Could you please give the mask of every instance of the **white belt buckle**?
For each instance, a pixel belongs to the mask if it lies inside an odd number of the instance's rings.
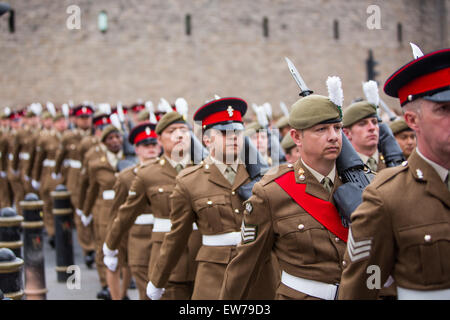
[[[229,233],[214,235],[202,235],[202,244],[206,246],[227,246],[238,245],[241,241],[241,233],[239,232],[229,232]]]
[[[80,169],[82,166],[81,161],[77,160],[71,160],[73,159],[69,160],[69,164],[71,168],[78,169]]]
[[[19,158],[22,160],[29,160],[30,158],[30,154],[25,152],[21,152],[20,154],[19,152]]]
[[[103,194],[103,200],[113,200],[115,196],[115,191],[113,190],[104,190],[102,196]]]

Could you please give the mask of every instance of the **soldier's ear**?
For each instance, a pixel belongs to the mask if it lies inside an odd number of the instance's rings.
[[[303,134],[301,130],[291,129],[289,133],[295,144],[300,147],[302,146],[303,136]]]
[[[410,110],[408,110],[404,112],[404,117],[405,121],[410,128],[416,132],[418,132],[419,127],[418,124],[419,120],[419,116],[418,113]]]
[[[351,131],[347,128],[342,128],[344,134],[345,134],[349,141],[351,141]]]

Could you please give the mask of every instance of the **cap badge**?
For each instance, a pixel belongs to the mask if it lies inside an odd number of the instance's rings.
[[[228,106],[227,110],[229,117],[232,117],[234,113],[234,110],[232,106]]]
[[[150,127],[146,127],[145,131],[146,135],[150,135],[151,134],[151,130]]]
[[[82,113],[87,113],[87,108],[86,107],[82,107]]]

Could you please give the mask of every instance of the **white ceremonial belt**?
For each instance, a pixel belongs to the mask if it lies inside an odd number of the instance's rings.
[[[153,214],[142,214],[138,216],[135,221],[134,224],[141,225],[149,225],[154,224],[154,221],[155,219]]]
[[[24,160],[29,160],[30,158],[30,154],[25,152],[21,152],[20,154],[19,152],[19,159]]]
[[[76,169],[80,169],[82,166],[82,165],[81,161],[77,160],[69,159],[69,166],[72,168]]]
[[[115,191],[113,190],[104,190],[102,194],[103,198],[103,200],[113,200],[115,196]]]
[[[154,219],[154,223],[153,232],[170,232],[171,228],[171,224],[172,226],[170,219],[158,218],[155,217]]]
[[[67,168],[68,167],[70,166],[70,159],[64,159],[63,162],[63,166]]]
[[[43,166],[46,167],[55,167],[56,163],[56,161],[55,160],[45,159],[43,162]]]
[[[409,289],[397,287],[397,292],[398,300],[450,300],[450,289],[432,290],[419,290]]]
[[[335,285],[312,280],[298,277],[289,274],[282,270],[281,282],[287,286],[295,290],[311,296],[326,300],[333,300],[337,298],[338,286],[339,285]]]
[[[230,232],[228,233],[221,234],[215,235],[202,235],[202,241],[203,245],[208,246],[227,246],[238,245],[241,241],[241,232]]]

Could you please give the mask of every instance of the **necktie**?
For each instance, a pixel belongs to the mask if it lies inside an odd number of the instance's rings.
[[[329,193],[331,193],[333,186],[333,184],[330,178],[326,177],[324,177],[321,182],[323,186],[328,192]]]
[[[236,174],[232,167],[231,166],[227,166],[227,167],[224,174],[226,178],[230,183],[232,185],[233,185]]]
[[[175,169],[177,172],[178,174],[183,168],[184,167],[180,164],[177,164],[175,167]]]
[[[377,164],[375,159],[371,157],[367,160],[367,165],[371,170],[372,172],[376,172],[377,170]]]

